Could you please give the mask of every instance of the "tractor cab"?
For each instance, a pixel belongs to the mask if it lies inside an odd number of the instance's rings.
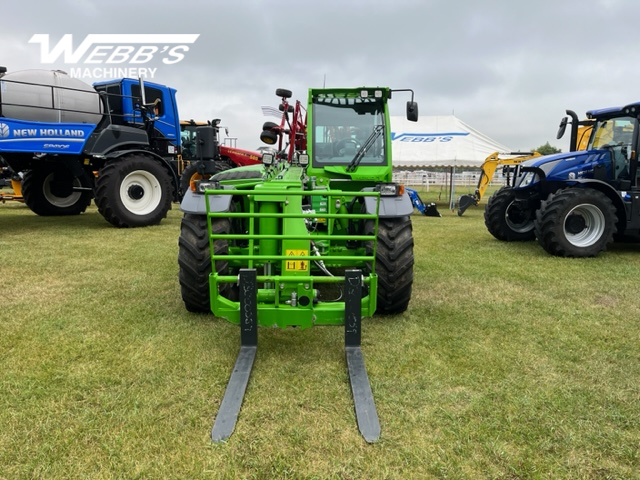
[[[180,136],[180,129],[176,99],[176,90],[163,85],[126,78],[94,83],[94,89],[102,94],[108,114],[108,118],[111,124],[136,126],[145,129],[149,128],[149,140],[152,147],[160,156],[173,158],[178,153]]]
[[[387,104],[392,92],[389,88],[363,88],[361,89],[310,89],[308,111],[312,113],[308,121],[308,147],[311,160],[310,175],[321,175],[322,171],[350,175],[354,179],[359,177],[359,170],[369,176],[374,176],[387,182],[391,181],[392,173],[390,131]],[[417,107],[413,102],[409,102],[408,111],[412,108],[417,111]]]
[[[601,150],[608,150],[610,158],[609,180],[625,180],[636,186],[636,180],[631,176],[632,164],[634,172],[637,168],[637,142],[633,142],[638,130],[638,117],[624,113],[620,116],[609,117],[609,115],[591,115],[595,122],[587,148],[588,151]],[[617,111],[614,115],[620,115]]]
[[[522,163],[517,170],[514,188],[530,190],[534,185],[541,189],[541,198],[545,198],[549,194],[568,183],[581,183],[593,181],[607,183],[616,190],[626,190],[637,185],[636,175],[637,171],[638,119],[640,112],[640,104],[632,104],[627,106],[588,111],[586,120],[579,122],[574,112],[567,110],[571,120],[566,117],[561,122],[557,138],[562,138],[567,125],[571,124],[571,139],[570,152],[538,157]],[[588,142],[579,138],[583,133],[586,125],[589,130]],[[582,149],[577,148],[577,141],[587,145]]]

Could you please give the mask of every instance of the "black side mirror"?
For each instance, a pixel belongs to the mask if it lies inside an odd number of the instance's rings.
[[[566,127],[568,123],[568,117],[564,117],[561,121],[559,127],[556,138],[561,139],[566,131]]]
[[[409,101],[408,100],[406,107],[406,114],[407,120],[415,122],[418,120],[418,106],[417,102]]]

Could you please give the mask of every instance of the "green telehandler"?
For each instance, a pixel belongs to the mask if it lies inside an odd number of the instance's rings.
[[[233,433],[256,354],[258,326],[294,327],[305,328],[317,325],[344,325],[346,357],[359,430],[368,443],[379,439],[380,426],[360,346],[361,318],[379,314],[397,314],[407,310],[411,295],[414,259],[411,217],[413,205],[403,186],[392,182],[392,166],[388,103],[394,92],[411,92],[411,100],[407,102],[407,118],[416,122],[419,110],[412,90],[375,87],[310,89],[306,106],[299,101],[290,102],[291,90],[277,89],[282,115],[280,123],[264,122],[261,140],[274,148],[272,153],[264,153],[261,164],[228,170],[193,184],[181,203],[183,217],[179,242],[179,278],[183,302],[190,312],[208,312],[240,325],[241,349],[212,430],[213,442],[223,441]],[[199,153],[206,157],[211,137],[206,126],[197,128]]]

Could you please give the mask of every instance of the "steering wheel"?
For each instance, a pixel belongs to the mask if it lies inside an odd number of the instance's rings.
[[[352,143],[354,146],[356,152],[360,147],[360,143],[355,139],[351,138],[348,138],[340,140],[334,144],[334,153],[339,156],[343,156],[343,152],[341,153],[342,150],[344,150],[347,144]]]

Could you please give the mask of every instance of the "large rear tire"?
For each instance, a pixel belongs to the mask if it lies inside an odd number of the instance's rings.
[[[588,257],[595,256],[606,249],[608,244],[613,241],[613,236],[616,232],[617,217],[615,208],[611,200],[602,192],[588,188],[570,188],[553,193],[543,202],[537,213],[535,224],[536,235],[541,246],[550,254],[563,257]]]
[[[140,227],[159,224],[171,208],[171,204],[173,197],[172,181],[169,173],[158,160],[145,155],[128,155],[108,162],[100,171],[96,183],[96,202],[99,211],[108,222],[117,227],[125,228],[134,227]]]
[[[42,216],[57,216],[78,215],[84,212],[91,202],[92,194],[91,190],[79,191],[72,189],[80,187],[89,187],[88,185],[84,185],[80,178],[74,176],[67,170],[50,165],[43,165],[42,167],[25,172],[22,182],[22,195],[27,206],[36,214]]]
[[[404,217],[379,219],[378,228],[376,258],[376,273],[378,277],[377,305],[376,313],[387,314],[395,314],[404,312],[408,307],[412,292],[414,256],[413,249],[412,224],[409,216]],[[374,222],[368,221],[365,225],[365,235],[371,235],[374,230]],[[372,242],[367,242],[366,250],[369,256],[373,249]],[[367,273],[371,272],[370,262],[367,266]]]
[[[497,239],[503,241],[529,241],[535,239],[534,224],[534,212],[520,208],[515,202],[515,193],[511,187],[503,187],[494,193],[488,201],[484,214],[485,224],[489,232]]]

